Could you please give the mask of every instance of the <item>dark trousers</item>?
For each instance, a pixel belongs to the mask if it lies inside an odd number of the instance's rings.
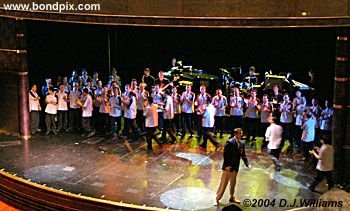
[[[202,133],[202,115],[200,115],[196,114],[196,126],[198,138],[201,138],[203,134]]]
[[[277,148],[279,149],[269,149],[268,151],[270,159],[271,159],[276,167],[279,167],[280,166],[279,162],[279,158],[281,150],[281,148]]]
[[[243,116],[235,116],[231,115],[230,117],[231,125],[230,125],[232,129],[231,130],[231,136],[233,133],[234,129],[238,128],[242,128],[243,126]]]
[[[163,130],[163,118],[164,120],[163,116],[163,112],[158,112],[158,128],[159,130]]]
[[[144,131],[145,127],[145,117],[143,115],[143,110],[137,110],[136,122],[137,126],[140,130],[140,131]]]
[[[178,132],[181,128],[180,124],[181,126],[181,114],[174,114],[174,121],[175,131],[177,131]]]
[[[163,124],[162,139],[163,141],[166,140],[166,133],[168,133],[172,141],[172,143],[175,143],[176,141],[176,137],[173,124],[173,119],[165,119],[163,120],[164,126]]]
[[[101,132],[103,131],[103,127],[100,123],[99,125],[100,114],[99,111],[99,107],[95,106],[94,106],[92,114],[92,120],[91,118],[93,129],[94,127],[97,132]]]
[[[63,111],[59,110],[57,111],[58,113],[58,130],[64,129],[65,130],[69,129],[68,128],[68,111]]]
[[[252,118],[246,117],[246,125],[247,133],[247,137],[246,139],[248,143],[250,141],[250,137],[252,137],[252,141],[254,141],[257,135],[258,123],[259,119],[257,118]]]
[[[320,139],[321,130],[319,128],[315,128],[315,140],[314,138],[315,144],[314,142],[315,146],[321,147],[319,146],[321,146]]]
[[[101,126],[102,129],[103,127],[103,131],[100,132],[108,132],[109,130],[110,125],[109,122],[109,114],[107,113],[99,113],[99,123]]]
[[[82,117],[82,126],[84,130],[84,132],[85,132],[87,133],[92,131],[91,127],[91,123],[92,117]]]
[[[124,136],[128,136],[129,134],[130,129],[131,129],[134,136],[136,136],[133,138],[136,138],[137,133],[136,129],[137,131],[136,119],[132,119],[126,118],[124,116],[124,127],[122,132]]]
[[[220,145],[220,143],[216,141],[213,135],[212,133],[211,135],[211,130],[212,132],[213,128],[207,127],[202,127],[203,137],[203,143],[201,145],[202,148],[206,149],[207,145],[207,140],[209,139],[211,142],[215,147],[219,147]]]
[[[46,113],[45,120],[46,124],[47,132],[52,131],[56,131],[56,127],[55,118],[56,115],[54,114],[50,114]]]
[[[291,123],[281,123],[281,125],[283,129],[281,145],[282,149],[283,148],[285,141],[288,139],[290,143],[289,149],[293,150],[293,139],[292,130],[293,124]]]
[[[158,139],[155,134],[157,127],[146,127],[146,133],[147,149],[149,150],[153,150],[152,143],[152,139],[154,139],[160,146],[160,143]]]
[[[222,136],[224,132],[224,116],[215,116],[215,133],[220,133],[220,136]]]
[[[31,131],[32,133],[37,132],[37,131],[39,127],[40,116],[39,115],[39,111],[31,111],[30,114],[30,125]]]
[[[302,131],[301,126],[295,125],[294,126],[294,144],[300,147],[301,145],[300,141],[301,139],[302,133],[303,129]]]
[[[184,137],[186,133],[187,128],[188,129],[190,134],[193,135],[194,133],[193,129],[192,128],[192,113],[182,113],[182,136]]]
[[[69,128],[73,130],[73,129],[75,130],[79,130],[81,126],[81,110],[77,108],[70,108],[69,113]]]
[[[314,189],[318,184],[322,182],[325,177],[326,177],[327,182],[328,186],[328,190],[329,190],[334,187],[333,172],[331,171],[323,171],[317,170],[317,175],[314,180],[314,181],[310,186],[311,189]]]
[[[110,133],[113,135],[119,135],[119,133],[121,129],[121,116],[117,117],[114,117],[110,116],[109,119],[110,117],[109,123],[110,121]]]
[[[306,157],[306,160],[309,160],[310,156],[309,150],[313,150],[314,144],[313,140],[312,142],[306,142],[302,141],[303,155],[305,159]]]

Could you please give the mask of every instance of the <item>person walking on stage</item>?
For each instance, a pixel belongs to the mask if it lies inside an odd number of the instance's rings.
[[[144,112],[143,114],[145,118],[146,134],[147,149],[149,154],[150,153],[153,152],[152,142],[153,138],[158,144],[160,148],[161,146],[161,144],[159,140],[155,134],[156,130],[158,126],[158,114],[157,109],[158,111],[158,105],[154,103],[154,101],[152,97],[150,95],[145,102],[145,109],[142,111]]]
[[[271,124],[270,125],[266,130],[265,137],[267,142],[269,142],[267,148],[268,146],[268,150],[270,157],[274,163],[276,172],[277,171],[280,171],[280,167],[279,158],[281,150],[281,145],[283,129],[282,126],[275,124],[275,117],[270,116],[267,121]]]
[[[216,201],[216,205],[219,205],[219,202],[223,195],[227,186],[229,180],[230,182],[230,195],[229,202],[241,203],[234,195],[237,176],[239,170],[240,162],[241,157],[247,168],[251,169],[251,167],[245,153],[245,147],[244,142],[240,141],[243,135],[243,132],[241,128],[236,128],[233,132],[233,138],[229,139],[226,143],[224,147],[224,151],[223,155],[224,161],[223,161],[221,178],[219,186],[217,192]]]
[[[212,103],[210,98],[208,98],[207,101],[201,108],[200,111],[202,118],[202,122],[201,120],[202,125],[203,139],[203,143],[199,146],[202,150],[206,151],[207,145],[207,140],[209,139],[214,146],[216,146],[215,147],[217,151],[221,144],[215,140],[214,136],[211,133],[213,129],[215,121],[215,117],[216,109],[214,106],[214,100]]]

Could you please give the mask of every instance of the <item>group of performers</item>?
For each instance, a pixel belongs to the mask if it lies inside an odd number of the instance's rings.
[[[164,76],[164,72],[160,71],[157,78],[151,76],[149,68],[145,68],[140,81],[133,79],[121,89],[121,80],[114,68],[108,82],[104,85],[95,72],[92,77],[89,76],[87,70],[83,69],[80,77],[75,69],[70,78],[65,77],[57,83],[57,87],[53,86],[51,79],[46,79],[46,85],[42,87],[41,95],[37,93],[37,86],[33,85],[29,93],[31,121],[31,130],[32,134],[38,133],[40,108],[45,104],[45,112],[46,134],[84,129],[84,136],[89,137],[98,132],[125,139],[136,139],[145,132],[149,144],[154,137],[160,144],[167,141],[166,134],[171,138],[171,143],[176,143],[178,135],[182,141],[188,132],[191,138],[196,134],[196,139],[204,138],[200,148],[206,149],[208,138],[217,147],[221,146],[215,139],[218,134],[221,139],[224,133],[230,133],[235,128],[244,128],[246,143],[253,143],[258,135],[263,136],[269,124],[268,117],[274,115],[283,128],[283,142],[288,139],[292,150],[294,145],[299,146],[302,133],[302,126],[306,119],[307,114],[312,114],[312,118],[315,120],[316,140],[320,133],[329,133],[331,129],[331,121],[333,113],[330,102],[326,100],[323,109],[315,97],[307,100],[300,91],[281,94],[277,85],[273,87],[272,95],[264,94],[258,99],[259,93],[254,89],[249,90],[249,96],[241,96],[241,88],[232,86],[230,96],[224,96],[221,89],[216,89],[214,96],[206,92],[206,86],[200,84],[199,93],[193,93],[191,84],[187,84],[181,94],[176,80],[171,81]],[[162,132],[161,141],[155,135],[158,132]],[[122,128],[122,116],[124,121],[124,127]],[[149,150],[153,149],[150,143]]]
[[[152,140],[156,141],[160,146],[164,143],[176,143],[183,140],[189,132],[188,138],[194,138],[195,133],[201,150],[206,150],[208,140],[214,145],[216,149],[221,148],[221,143],[217,140],[223,138],[224,133],[229,133],[230,137],[225,146],[223,172],[216,200],[218,204],[224,192],[228,181],[232,181],[229,201],[236,202],[240,201],[234,197],[234,188],[239,166],[239,159],[243,159],[247,167],[251,168],[244,152],[244,145],[254,144],[258,136],[264,137],[269,144],[268,149],[278,171],[280,167],[278,160],[283,145],[289,140],[289,152],[293,152],[293,148],[302,146],[303,150],[304,160],[308,160],[311,154],[320,159],[319,155],[313,151],[319,140],[323,143],[328,140],[325,135],[330,135],[333,110],[330,102],[326,99],[322,108],[315,96],[308,100],[299,89],[293,93],[280,93],[278,85],[273,86],[272,94],[260,93],[254,89],[250,89],[247,96],[240,95],[242,91],[240,87],[231,87],[231,93],[226,97],[220,88],[216,88],[214,95],[208,94],[205,85],[199,85],[199,93],[193,93],[191,84],[185,84],[183,92],[175,76],[171,82],[165,76],[163,71],[159,71],[157,78],[153,77],[149,68],[145,68],[140,81],[133,79],[121,89],[121,80],[114,68],[105,86],[98,77],[98,73],[94,73],[93,78],[89,76],[87,70],[83,69],[80,77],[75,69],[70,77],[59,78],[56,88],[50,79],[46,79],[46,85],[42,87],[40,95],[37,89],[37,85],[33,84],[29,93],[31,128],[32,135],[40,131],[40,114],[45,113],[46,135],[53,133],[77,131],[83,132],[82,137],[92,137],[97,133],[109,135],[112,140],[136,140],[145,135],[149,152],[153,151]],[[318,181],[325,176],[333,180],[322,171],[314,181]],[[232,151],[238,152],[236,157],[232,159]],[[309,188],[313,188],[319,183],[315,182]],[[41,112],[42,107],[46,108]]]

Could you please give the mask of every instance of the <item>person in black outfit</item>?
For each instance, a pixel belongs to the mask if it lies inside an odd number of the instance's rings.
[[[239,203],[240,201],[234,197],[234,193],[235,189],[237,174],[239,170],[240,162],[241,157],[247,168],[251,168],[249,162],[245,153],[245,147],[244,142],[240,141],[243,135],[243,132],[241,128],[237,128],[232,132],[235,134],[232,134],[233,138],[229,139],[226,143],[224,147],[224,151],[223,155],[224,161],[223,160],[221,180],[217,192],[216,201],[216,205],[219,205],[219,202],[223,195],[227,186],[229,180],[230,182],[230,197],[229,201],[232,202]]]
[[[154,86],[155,82],[155,78],[151,75],[150,74],[150,70],[149,68],[145,68],[144,71],[144,76],[143,74],[142,79],[141,81],[147,85],[145,88],[147,92],[151,93],[152,91],[152,87]]]

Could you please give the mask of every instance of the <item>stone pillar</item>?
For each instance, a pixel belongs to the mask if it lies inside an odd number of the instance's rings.
[[[333,139],[333,145],[335,148],[335,179],[337,183],[344,184],[342,183],[350,184],[350,117],[349,113],[350,103],[350,28],[339,28],[337,32],[336,53],[335,74],[334,97],[334,111],[332,141]]]

